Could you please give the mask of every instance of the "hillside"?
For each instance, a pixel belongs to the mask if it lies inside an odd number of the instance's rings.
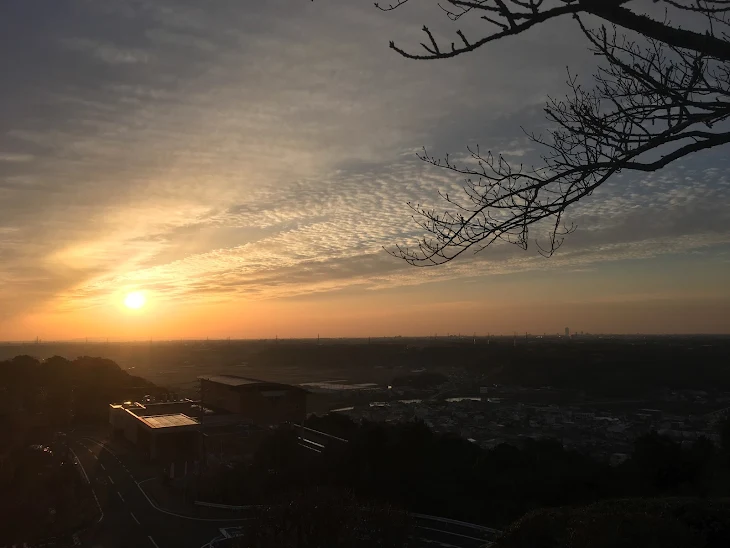
[[[42,428],[59,428],[68,425],[104,421],[108,418],[108,402],[142,398],[145,394],[162,395],[167,391],[139,377],[129,375],[111,360],[85,356],[70,360],[56,356],[42,361],[29,356],[18,356],[10,360],[0,362],[0,434],[16,436],[22,430]]]

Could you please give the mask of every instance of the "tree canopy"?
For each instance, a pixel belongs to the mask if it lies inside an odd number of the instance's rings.
[[[484,34],[472,37],[457,29],[452,43],[441,43],[427,26],[422,27],[426,39],[416,51],[391,41],[390,47],[404,57],[417,60],[443,60],[472,52],[493,42],[530,31],[533,27],[558,18],[571,18],[579,28],[588,47],[599,59],[591,88],[587,88],[568,70],[568,94],[562,98],[549,98],[544,110],[551,127],[546,134],[526,133],[543,151],[540,162],[533,165],[510,162],[503,155],[469,146],[470,159],[464,163],[434,156],[424,149],[421,160],[465,177],[464,194],[457,197],[443,193],[445,211],[410,203],[414,216],[426,235],[414,245],[398,245],[390,252],[417,267],[444,264],[468,250],[478,252],[500,239],[527,249],[531,229],[548,230],[547,242],[537,242],[541,254],[551,256],[575,226],[565,222],[566,211],[621,171],[654,172],[693,153],[730,143],[730,130],[726,123],[730,113],[730,0],[442,0],[438,5],[452,21],[478,17],[485,24]],[[383,11],[394,11],[410,1],[398,0],[391,5],[375,4]]]

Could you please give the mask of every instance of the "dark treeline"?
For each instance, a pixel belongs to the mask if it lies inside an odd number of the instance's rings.
[[[416,373],[395,376],[391,382],[392,386],[396,388],[404,387],[425,389],[429,389],[437,387],[448,381],[448,377],[441,373],[435,373],[422,372]]]
[[[179,375],[171,374],[168,382],[190,382],[194,376],[235,367],[238,374],[288,382],[302,382],[309,375],[314,378],[349,378],[364,382],[385,382],[416,369],[425,369],[430,373],[444,372],[448,369],[460,368],[482,377],[483,382],[537,387],[550,386],[571,390],[580,390],[594,396],[623,396],[646,395],[664,387],[675,389],[717,390],[730,385],[730,369],[724,366],[730,362],[730,337],[720,336],[663,337],[659,336],[601,338],[580,336],[570,340],[551,338],[517,338],[409,339],[336,341],[324,340],[319,346],[316,341],[208,341],[88,344],[75,343],[0,347],[0,353],[14,352],[55,353],[69,357],[91,352],[105,355],[149,378],[154,378],[160,368],[169,371],[181,367]]]
[[[129,375],[111,360],[85,356],[70,360],[57,356],[41,361],[29,356],[18,356],[10,360],[0,362],[0,428],[9,429],[11,424],[15,429],[64,426],[75,423],[83,423],[104,421],[108,420],[108,403],[141,397],[146,394],[159,395],[167,392],[139,377]]]
[[[262,444],[252,464],[241,466],[209,485],[206,495],[234,503],[264,502],[291,492],[323,487],[349,490],[363,499],[393,504],[418,512],[451,517],[503,528],[526,513],[538,508],[585,504],[600,500],[624,497],[652,497],[685,496],[716,497],[730,495],[730,428],[723,428],[721,448],[702,438],[685,448],[669,439],[654,433],[638,438],[630,459],[616,468],[583,454],[565,449],[555,440],[529,440],[520,448],[505,444],[487,451],[457,436],[435,434],[422,423],[385,424],[365,422],[358,424],[340,415],[310,418],[308,426],[351,440],[346,444],[329,446],[321,455],[303,454],[292,431],[281,427]]]
[[[535,387],[548,385],[564,389],[583,390],[594,396],[620,397],[655,393],[661,388],[715,391],[730,386],[730,368],[726,367],[730,360],[730,340],[726,337],[649,337],[645,339],[626,339],[612,340],[580,339],[558,344],[516,346],[511,354],[504,346],[493,358],[501,365],[491,372],[495,382]]]
[[[63,430],[78,424],[105,424],[108,420],[108,406],[110,402],[139,399],[148,394],[159,396],[166,394],[166,390],[160,388],[141,378],[129,375],[114,362],[103,358],[81,357],[71,361],[60,357],[54,357],[41,361],[29,356],[18,356],[10,360],[0,362],[0,455],[3,465],[0,469],[0,484],[7,487],[15,485],[22,489],[21,476],[28,446],[32,444],[48,444],[53,440],[55,431]]]
[[[167,391],[141,378],[130,375],[124,371],[114,362],[108,359],[84,356],[71,360],[57,356],[42,361],[28,355],[22,355],[6,361],[0,361],[0,455],[5,455],[14,448],[25,443],[34,443],[47,440],[55,430],[78,424],[103,423],[108,422],[108,406],[110,402],[139,399],[148,394],[156,396],[166,395]]]
[[[730,362],[730,337],[710,337],[578,338],[569,341],[554,339],[524,339],[517,337],[514,341],[510,338],[465,340],[395,342],[375,344],[334,344],[317,346],[310,343],[285,343],[261,346],[250,357],[250,363],[258,366],[273,367],[291,364],[314,370],[337,365],[354,368],[376,365],[409,369],[424,368],[435,371],[447,367],[461,367],[486,376],[489,382],[534,387],[548,386],[585,391],[594,395],[625,396],[655,391],[659,388],[711,390],[730,385],[730,369],[724,365]]]
[[[0,500],[0,545],[24,542],[72,531],[96,515],[96,508],[88,486],[82,481],[68,451],[62,431],[77,424],[104,423],[108,420],[108,406],[109,402],[140,398],[146,394],[163,395],[165,391],[140,378],[129,375],[113,362],[102,358],[81,357],[71,361],[57,356],[43,361],[28,356],[20,356],[0,363],[0,492],[4,493]]]

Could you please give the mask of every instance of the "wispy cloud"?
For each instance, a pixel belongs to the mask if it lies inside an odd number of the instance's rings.
[[[150,58],[150,54],[140,49],[118,47],[112,44],[105,43],[83,38],[67,38],[62,41],[62,44],[69,49],[90,54],[95,58],[106,63],[113,64],[126,64],[147,63]]]
[[[0,162],[16,163],[29,162],[33,160],[34,156],[30,154],[0,152]]]
[[[580,229],[551,261],[504,244],[438,270],[415,270],[388,256],[381,247],[412,240],[420,234],[405,204],[412,201],[440,206],[437,190],[459,193],[462,181],[452,174],[426,166],[413,155],[424,144],[436,154],[450,152],[463,159],[464,145],[478,143],[524,163],[536,162],[538,153],[518,128],[544,126],[540,105],[546,93],[561,94],[565,77],[550,59],[584,70],[594,59],[573,47],[571,27],[541,30],[539,34],[494,47],[492,55],[474,55],[446,63],[411,63],[391,54],[386,45],[391,37],[418,44],[420,27],[399,13],[391,17],[355,0],[324,5],[277,0],[252,7],[233,0],[202,7],[193,1],[127,0],[111,3],[70,0],[57,3],[56,10],[77,9],[69,25],[56,26],[52,9],[29,29],[21,16],[12,32],[20,53],[0,52],[0,58],[18,64],[17,82],[0,104],[0,309],[7,319],[39,307],[78,310],[106,306],[109,294],[125,287],[145,287],[170,303],[225,299],[262,300],[341,291],[370,291],[523,272],[538,274],[548,269],[584,270],[613,262],[674,255],[728,244],[730,194],[726,158],[719,152],[647,177],[618,177],[569,213]]]

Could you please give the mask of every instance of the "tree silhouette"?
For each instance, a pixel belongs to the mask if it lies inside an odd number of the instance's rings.
[[[727,120],[730,115],[730,0],[722,0],[544,0],[444,0],[438,4],[452,21],[479,16],[490,29],[481,37],[470,37],[458,29],[454,42],[441,45],[428,27],[422,27],[426,37],[421,52],[414,53],[391,42],[390,47],[405,58],[423,60],[447,59],[471,52],[489,43],[529,31],[532,27],[560,17],[571,17],[581,30],[589,48],[601,61],[593,77],[595,86],[586,90],[568,70],[569,93],[562,99],[549,98],[544,111],[552,128],[544,135],[527,132],[528,139],[544,148],[540,164],[531,166],[509,162],[501,155],[469,146],[470,160],[459,164],[448,157],[436,158],[423,149],[420,160],[465,176],[464,195],[456,197],[444,193],[445,212],[411,203],[414,219],[427,234],[412,246],[398,245],[389,252],[415,266],[431,266],[446,263],[469,249],[476,252],[501,239],[527,249],[530,228],[547,229],[548,243],[537,247],[544,256],[550,256],[576,226],[564,222],[565,211],[621,171],[652,172],[686,156],[730,142]],[[410,1],[397,0],[393,5],[375,5],[386,12],[397,9]],[[661,18],[640,12],[663,7]],[[672,17],[682,18],[681,26]]]

